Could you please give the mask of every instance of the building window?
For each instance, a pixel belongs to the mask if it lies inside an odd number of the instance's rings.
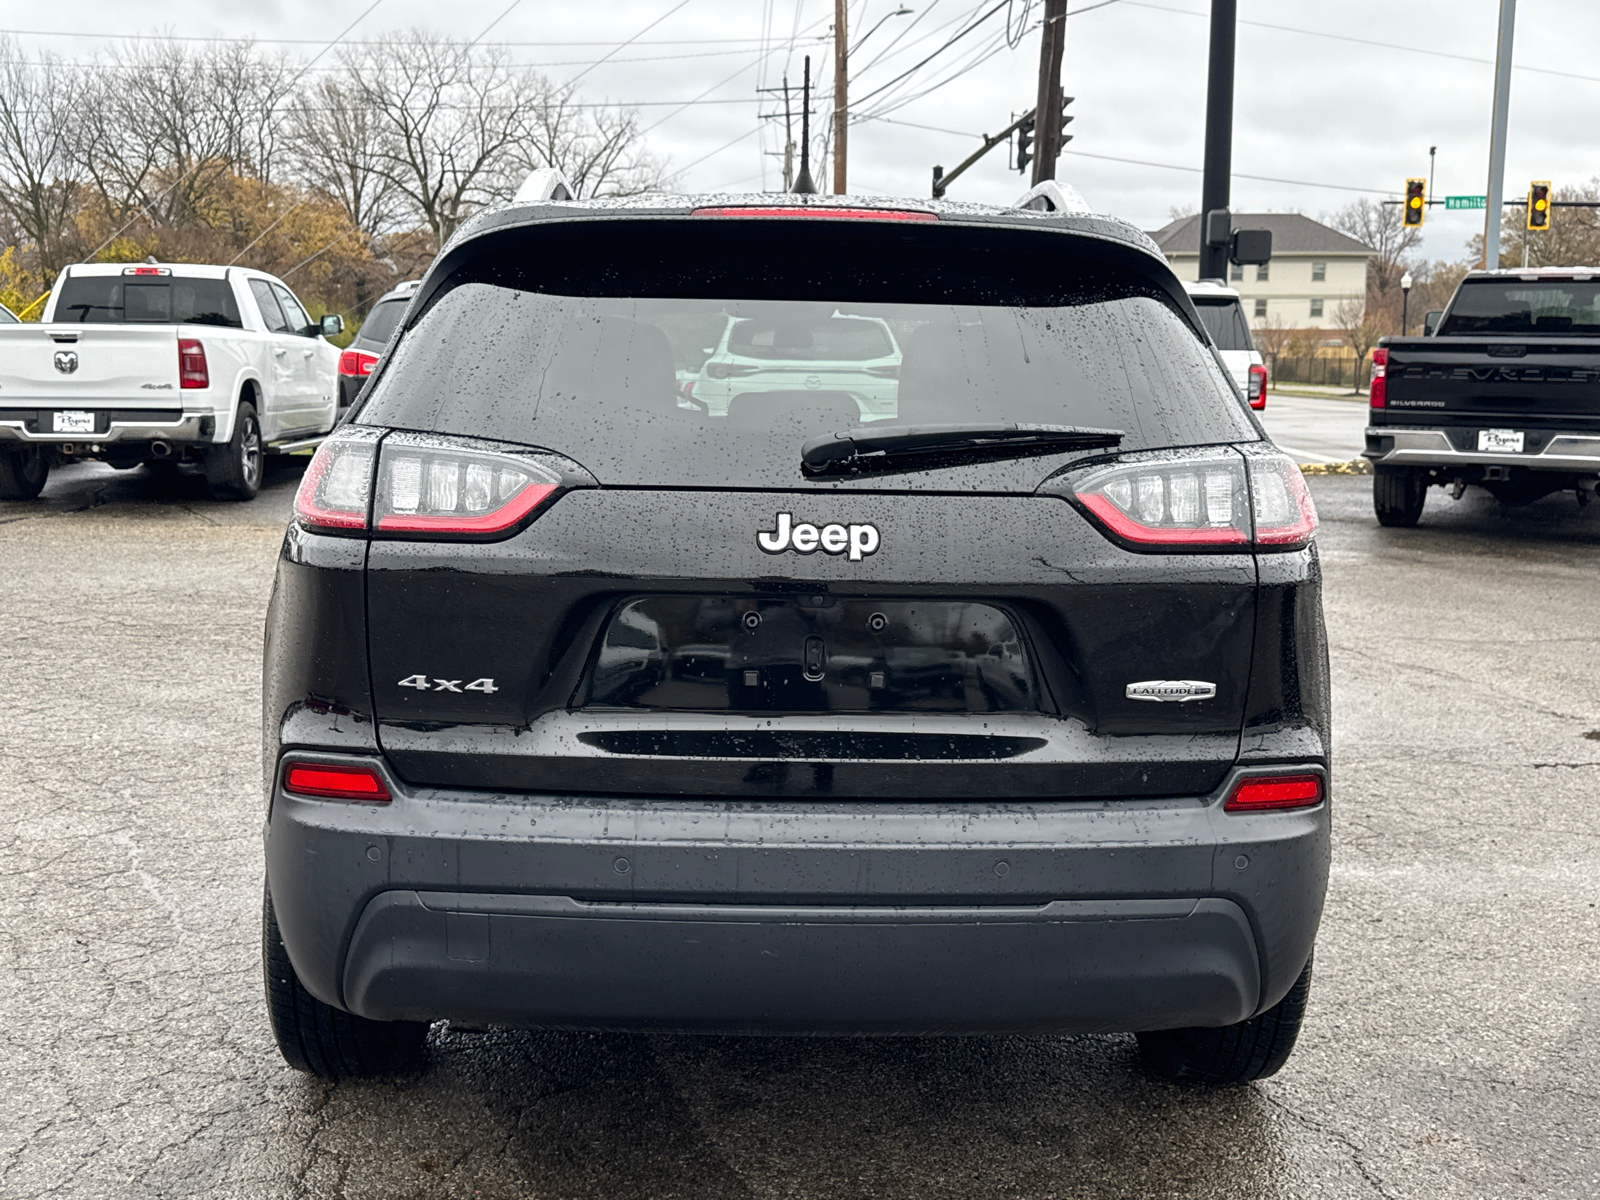
[[[1257,319],[1264,319],[1267,315],[1267,300],[1263,298],[1259,298],[1254,301],[1254,317]]]
[[[1313,318],[1321,318],[1324,314],[1324,300],[1319,298],[1310,300],[1310,316]]]
[[[1257,282],[1264,282],[1269,280],[1269,268],[1267,264],[1257,265],[1255,278]]]
[[[1243,266],[1235,263],[1230,266],[1230,281],[1243,281]]]
[[[1311,267],[1312,272],[1311,277],[1313,282],[1321,282],[1326,280],[1326,262],[1320,261],[1313,261]]]

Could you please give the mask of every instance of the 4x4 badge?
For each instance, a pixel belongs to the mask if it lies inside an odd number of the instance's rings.
[[[828,524],[821,527],[806,523],[794,524],[791,513],[781,512],[776,515],[776,530],[757,532],[758,545],[766,553],[779,554],[791,549],[801,554],[810,554],[819,549],[830,555],[848,554],[850,561],[858,561],[877,552],[881,541],[879,532],[873,524]]]
[[[1212,682],[1187,680],[1151,680],[1127,684],[1125,694],[1127,699],[1134,700],[1160,702],[1186,702],[1215,698],[1217,686]]]

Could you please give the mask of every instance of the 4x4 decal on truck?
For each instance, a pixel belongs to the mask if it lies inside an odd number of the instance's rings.
[[[758,545],[766,553],[779,554],[791,549],[800,554],[811,554],[819,548],[831,556],[848,552],[849,559],[854,562],[876,553],[881,543],[879,531],[873,524],[828,524],[820,527],[807,523],[795,524],[791,513],[781,512],[776,515],[776,530],[757,532]]]

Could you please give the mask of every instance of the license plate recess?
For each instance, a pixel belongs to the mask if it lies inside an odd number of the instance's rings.
[[[612,613],[593,663],[587,698],[588,707],[709,712],[1009,712],[1037,710],[1037,686],[1016,618],[997,606],[978,602],[851,599],[817,596],[735,598],[656,596],[627,600]]]

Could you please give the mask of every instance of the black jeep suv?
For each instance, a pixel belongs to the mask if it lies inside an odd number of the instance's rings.
[[[267,625],[264,694],[267,786],[265,968],[272,1027],[290,1064],[330,1077],[393,1069],[418,1059],[429,1022],[579,1029],[889,1034],[1132,1031],[1160,1073],[1232,1083],[1273,1073],[1290,1052],[1305,1006],[1329,863],[1329,708],[1314,510],[1297,467],[1269,443],[1224,371],[1182,286],[1142,232],[1083,212],[788,196],[512,205],[478,215],[455,236],[420,284],[370,387],[308,468],[282,549]],[[693,372],[716,367],[750,384],[696,401]],[[735,365],[705,360],[723,340],[740,348]]]

